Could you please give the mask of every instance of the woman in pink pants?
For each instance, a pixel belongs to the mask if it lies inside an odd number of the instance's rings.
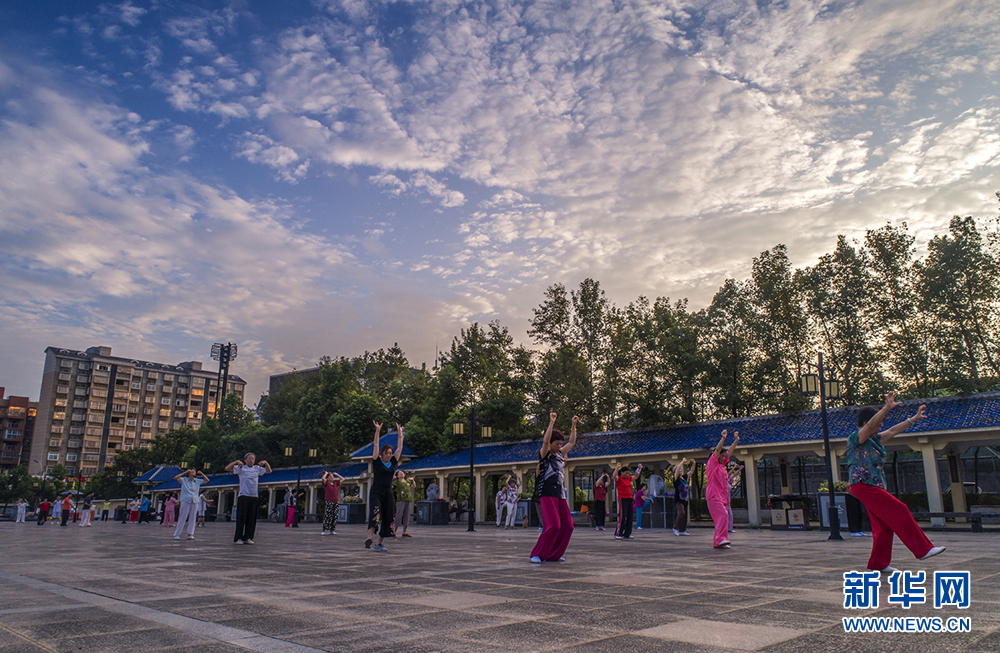
[[[894,533],[920,561],[944,552],[945,547],[934,547],[918,525],[906,505],[886,491],[883,467],[886,454],[883,444],[911,427],[918,421],[925,418],[926,405],[921,405],[913,416],[884,431],[879,431],[888,412],[902,403],[895,401],[895,393],[887,393],[884,407],[877,411],[871,407],[862,408],[858,417],[859,429],[849,436],[846,453],[849,469],[851,494],[865,506],[871,522],[873,534],[873,545],[867,568],[887,573],[897,571],[890,566]]]
[[[165,527],[174,526],[175,524],[175,506],[179,503],[172,493],[170,493],[164,504],[164,519],[161,525]]]
[[[573,531],[572,517],[565,496],[563,477],[566,456],[576,443],[578,417],[573,417],[569,441],[564,443],[564,436],[559,430],[553,430],[557,415],[553,411],[550,415],[550,423],[545,432],[540,452],[539,473],[535,482],[541,484],[540,503],[544,528],[531,552],[530,562],[537,564],[546,561],[562,561]]]
[[[722,450],[728,431],[723,429],[721,437],[713,453],[706,464],[706,498],[709,510],[715,525],[713,543],[714,548],[729,548],[728,529],[729,519],[727,507],[729,500],[729,483],[726,465],[739,440],[738,432],[734,432],[734,439],[728,450]]]

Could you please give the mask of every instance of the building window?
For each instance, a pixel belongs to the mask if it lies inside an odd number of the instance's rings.
[[[182,399],[177,399],[175,405],[179,407],[182,407],[186,405],[186,400]]]
[[[146,385],[146,388],[147,392],[155,392],[156,387],[155,384],[150,383]]]
[[[152,421],[150,420],[143,420],[142,423],[142,427],[145,428],[151,428],[152,426]]]
[[[110,371],[111,369],[110,365],[104,364],[97,364],[96,369],[100,371]]]
[[[131,418],[126,420],[126,425],[129,426],[135,426],[137,422],[137,420],[135,419],[131,419]]]
[[[161,405],[169,405],[170,403],[170,398],[168,397],[162,397],[161,400]]]
[[[50,452],[47,456],[47,460],[50,461],[58,461],[59,459],[59,453],[57,452]]]
[[[78,458],[77,454],[67,454],[66,457],[66,461],[69,462],[75,462]]]

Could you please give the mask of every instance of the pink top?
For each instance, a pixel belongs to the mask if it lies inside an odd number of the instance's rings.
[[[721,500],[725,503],[729,503],[729,490],[728,473],[726,468],[729,458],[727,453],[723,450],[722,454],[723,460],[720,462],[717,456],[711,455],[706,465],[706,499],[717,499]]]

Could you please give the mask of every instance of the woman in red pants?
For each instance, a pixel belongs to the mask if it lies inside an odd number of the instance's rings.
[[[913,416],[884,431],[879,432],[884,419],[891,410],[902,403],[895,401],[895,393],[887,393],[884,407],[877,411],[872,406],[861,409],[858,418],[859,429],[849,436],[846,452],[850,477],[850,493],[866,507],[871,522],[873,534],[873,545],[867,568],[887,573],[897,571],[890,566],[892,551],[893,535],[898,536],[905,546],[921,561],[945,551],[945,547],[935,547],[919,527],[906,505],[886,491],[883,467],[886,454],[883,444],[908,429],[916,422],[925,418],[926,405],[921,405]]]
[[[578,417],[573,416],[569,441],[565,442],[562,432],[553,429],[557,416],[554,412],[550,414],[550,423],[546,429],[540,452],[539,473],[535,482],[541,484],[540,503],[544,528],[531,552],[530,562],[537,564],[546,561],[561,561],[568,546],[573,530],[572,517],[565,496],[563,477],[566,457],[576,442]]]

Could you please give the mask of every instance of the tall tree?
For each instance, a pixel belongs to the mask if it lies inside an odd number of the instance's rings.
[[[951,221],[948,235],[935,237],[929,242],[927,259],[917,263],[918,286],[921,308],[935,317],[934,331],[941,354],[938,359],[943,376],[957,384],[971,390],[982,391],[986,385],[986,375],[1000,380],[1000,358],[995,337],[989,330],[1000,295],[1000,263],[987,249],[972,217],[954,216]]]
[[[868,293],[872,300],[876,330],[876,343],[880,343],[880,358],[888,361],[891,371],[903,387],[909,387],[919,396],[928,396],[930,383],[928,340],[929,321],[926,314],[919,309],[914,262],[914,237],[909,235],[905,221],[899,228],[888,224],[876,230],[867,230],[865,240],[866,262],[870,269]]]
[[[813,322],[823,349],[829,352],[826,362],[830,369],[830,376],[839,378],[844,385],[842,399],[848,405],[874,402],[886,389],[877,357],[872,348],[875,338],[876,313],[871,303],[869,290],[873,282],[868,278],[870,267],[863,249],[860,253],[844,236],[839,236],[835,252],[822,256],[817,266],[800,271],[796,277],[804,292],[809,316]]]

